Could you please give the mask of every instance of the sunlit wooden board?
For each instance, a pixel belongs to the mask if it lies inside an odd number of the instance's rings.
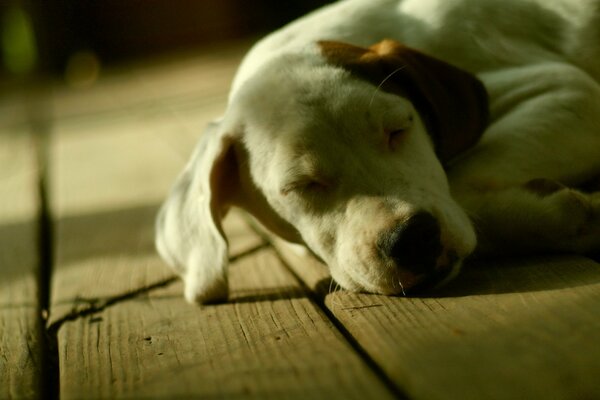
[[[325,305],[365,352],[378,364],[398,389],[414,399],[528,399],[538,398],[571,399],[595,398],[600,396],[600,348],[597,344],[600,327],[600,264],[586,258],[574,256],[555,256],[495,261],[480,261],[470,266],[448,287],[428,296],[418,297],[392,297],[334,291],[326,266],[308,256],[300,256],[279,242],[278,247],[286,260],[308,285],[320,294]]]
[[[5,130],[0,126],[0,398],[40,398],[42,361],[42,319],[40,307],[39,276],[39,255],[37,241],[37,219],[39,202],[37,189],[38,173],[33,143],[27,129]]]

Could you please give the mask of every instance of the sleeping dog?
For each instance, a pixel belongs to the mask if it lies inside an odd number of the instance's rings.
[[[185,280],[185,298],[192,303],[227,298],[228,247],[220,222],[232,205],[245,209],[270,230],[290,242],[305,245],[328,265],[335,280],[345,289],[395,295],[453,278],[459,270],[463,260],[475,251],[503,253],[562,251],[585,253],[600,250],[600,194],[571,189],[600,174],[600,0],[345,0],[318,10],[269,35],[253,47],[238,70],[223,117],[210,124],[158,215],[156,243],[160,254]]]

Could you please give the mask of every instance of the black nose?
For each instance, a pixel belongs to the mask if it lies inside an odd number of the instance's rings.
[[[440,227],[438,221],[430,213],[424,212],[420,212],[410,217],[406,222],[399,225],[391,231],[383,235],[378,242],[377,246],[384,256],[388,257],[394,260],[399,267],[407,269],[412,272],[418,274],[428,273],[433,271],[435,267],[436,261],[442,251]]]

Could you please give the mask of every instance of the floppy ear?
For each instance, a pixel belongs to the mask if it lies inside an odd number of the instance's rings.
[[[436,147],[436,153],[444,164],[474,144],[482,134],[488,122],[488,97],[483,84],[472,74],[392,40],[384,40],[368,48],[364,48],[340,42],[324,41],[318,42],[322,53],[329,62],[342,67],[388,92],[393,92],[408,96],[423,118]]]
[[[185,285],[185,298],[190,302],[207,302],[226,299],[228,292],[227,272],[228,260],[228,244],[223,233],[221,222],[228,210],[230,202],[238,186],[238,171],[232,144],[235,140],[232,136],[221,133],[218,124],[212,123],[206,130],[187,165],[176,181],[156,220],[156,247],[161,256],[183,278]]]

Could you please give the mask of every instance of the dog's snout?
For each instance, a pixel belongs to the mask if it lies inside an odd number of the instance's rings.
[[[432,272],[435,267],[436,261],[442,252],[441,235],[440,225],[434,216],[427,212],[420,212],[410,217],[406,222],[400,224],[391,231],[384,234],[380,239],[377,245],[384,256],[393,259],[398,267],[408,270],[416,274],[422,274]]]

